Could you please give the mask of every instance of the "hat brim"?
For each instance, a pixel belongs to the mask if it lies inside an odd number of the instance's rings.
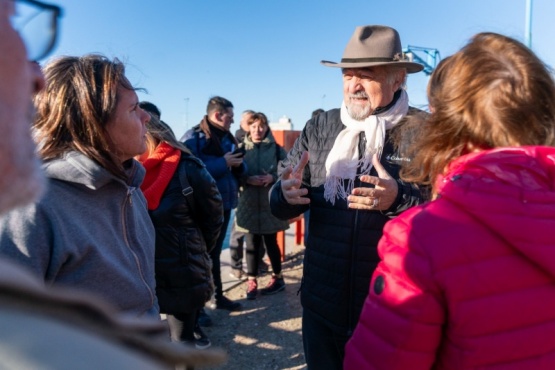
[[[422,64],[411,62],[371,62],[339,63],[328,61],[322,60],[320,63],[325,66],[329,67],[342,68],[362,68],[387,65],[399,67],[407,69],[407,73],[416,73],[421,71],[425,68]]]

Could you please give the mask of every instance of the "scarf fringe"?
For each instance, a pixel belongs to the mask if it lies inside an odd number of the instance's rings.
[[[334,205],[337,198],[346,199],[347,197],[352,191],[354,187],[354,179],[345,180],[339,177],[333,176],[327,176],[324,186],[324,199]],[[344,181],[347,181],[347,186],[344,186]]]
[[[354,188],[354,182],[355,178],[349,179],[345,179],[335,176],[327,176],[324,186],[324,199],[334,205],[337,198],[344,199],[346,200]],[[357,166],[361,168],[360,176],[365,175],[369,175],[372,168],[373,167],[371,159],[376,151],[381,158],[382,147],[377,150],[369,153],[359,160]],[[344,181],[348,182],[344,187]]]

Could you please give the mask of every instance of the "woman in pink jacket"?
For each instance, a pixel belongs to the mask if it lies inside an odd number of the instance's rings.
[[[433,202],[411,209],[386,225],[379,249],[382,261],[374,273],[367,298],[358,325],[346,347],[345,369],[555,369],[555,147],[555,84],[547,68],[531,51],[518,41],[494,33],[482,33],[475,36],[465,47],[439,65],[430,80],[428,95],[432,114],[420,122],[421,135],[414,140],[411,150],[415,157],[404,171],[405,180],[432,185]]]

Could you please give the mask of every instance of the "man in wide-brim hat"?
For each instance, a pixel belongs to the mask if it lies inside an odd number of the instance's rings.
[[[420,111],[409,107],[407,93],[403,88],[407,74],[421,71],[423,66],[406,59],[402,52],[400,37],[395,29],[384,26],[371,25],[356,28],[339,63],[321,61],[324,66],[342,68],[344,98],[340,108],[327,111],[310,119],[285,160],[280,165],[281,175],[271,192],[271,205],[273,214],[284,219],[291,219],[310,209],[311,215],[304,261],[304,275],[301,290],[301,300],[303,307],[303,341],[308,369],[341,369],[344,355],[344,346],[356,326],[374,269],[379,261],[376,247],[385,222],[424,200],[419,188],[399,180],[400,163],[410,160],[394,144],[392,138],[394,132],[401,133],[406,116]]]

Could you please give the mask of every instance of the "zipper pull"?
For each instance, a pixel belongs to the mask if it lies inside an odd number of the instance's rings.
[[[127,192],[127,196],[129,201],[129,203],[131,207],[133,206],[132,195],[136,189],[135,187],[129,187]]]

